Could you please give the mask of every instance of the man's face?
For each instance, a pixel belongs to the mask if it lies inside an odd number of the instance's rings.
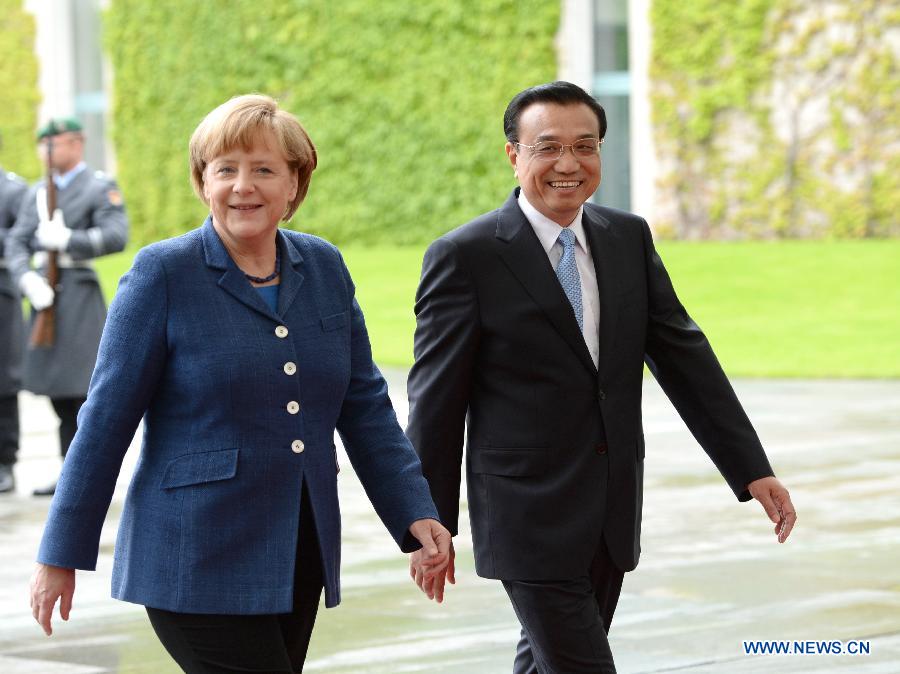
[[[583,103],[560,105],[552,103],[533,103],[521,113],[518,125],[518,144],[506,143],[506,151],[526,198],[541,213],[562,226],[567,226],[575,217],[580,207],[596,191],[601,179],[601,162],[599,153],[588,158],[576,157],[571,147],[565,147],[561,157],[546,161],[534,155],[526,145],[533,145],[542,141],[556,141],[568,145],[585,138],[599,138],[599,122],[593,111]]]
[[[66,132],[52,137],[52,165],[59,173],[64,173],[72,169],[83,159],[83,138],[80,133],[72,132]],[[44,137],[38,144],[39,155],[42,162],[46,167],[48,139]]]

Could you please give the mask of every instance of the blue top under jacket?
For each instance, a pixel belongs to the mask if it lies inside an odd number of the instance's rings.
[[[414,520],[437,516],[418,459],[398,424],[382,377],[373,362],[362,312],[354,298],[354,286],[337,248],[319,238],[283,229],[277,234],[283,260],[276,312],[272,310],[231,259],[208,218],[201,228],[142,249],[122,279],[108,315],[88,396],[79,416],[79,428],[66,458],[37,557],[42,563],[91,571],[96,566],[100,534],[124,455],[143,416],[143,446],[126,499],[116,543],[112,588],[114,598],[172,611],[239,614],[290,612],[302,483],[308,488],[323,558],[326,606],[339,604],[340,528],[334,431],[339,431],[355,470],[382,521],[404,552],[420,547],[406,530]]]
[[[270,310],[277,313],[277,307],[279,286],[277,285],[255,287],[263,298]]]

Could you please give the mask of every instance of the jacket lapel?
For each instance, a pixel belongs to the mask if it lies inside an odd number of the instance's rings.
[[[269,318],[281,323],[280,318],[272,312],[258,291],[248,282],[243,273],[232,260],[220,239],[212,224],[211,215],[205,221],[201,231],[206,265],[212,268],[223,271],[217,285],[240,302]]]
[[[498,213],[496,237],[501,243],[498,249],[501,258],[532,298],[542,310],[556,330],[589,370],[596,372],[593,362],[568,300],[540,242],[517,203],[519,188],[516,188]]]
[[[585,206],[583,218],[584,231],[589,245],[597,279],[600,309],[599,324],[599,347],[598,372],[601,379],[611,353],[616,325],[619,315],[619,294],[617,290],[628,271],[619,267],[622,258],[617,253],[617,243],[615,235],[608,220]]]
[[[303,260],[302,255],[291,240],[279,230],[277,235],[282,254],[282,260],[278,301],[278,312],[281,316],[285,316],[299,293],[304,277],[299,270]]]

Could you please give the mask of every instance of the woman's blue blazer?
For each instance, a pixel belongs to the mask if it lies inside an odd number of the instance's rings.
[[[108,315],[86,403],[79,414],[79,427],[66,458],[39,551],[38,561],[67,568],[95,569],[100,535],[124,455],[143,416],[143,444],[125,502],[116,543],[112,588],[114,598],[172,611],[241,614],[290,612],[302,487],[308,489],[322,553],[326,606],[339,604],[340,527],[334,430],[339,432],[355,470],[379,516],[404,552],[420,547],[406,530],[414,520],[437,516],[417,458],[396,420],[383,378],[373,362],[363,316],[354,296],[354,286],[337,248],[317,237],[286,230],[277,232],[282,261],[277,312],[273,312],[232,261],[208,218],[200,229],[142,249],[122,279]]]

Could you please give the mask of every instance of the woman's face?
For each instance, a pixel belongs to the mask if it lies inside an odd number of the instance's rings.
[[[275,230],[298,190],[298,174],[288,166],[271,132],[264,132],[257,137],[249,149],[237,147],[213,159],[205,168],[203,191],[209,203],[214,225],[221,236],[228,241],[246,245],[267,240]]]

